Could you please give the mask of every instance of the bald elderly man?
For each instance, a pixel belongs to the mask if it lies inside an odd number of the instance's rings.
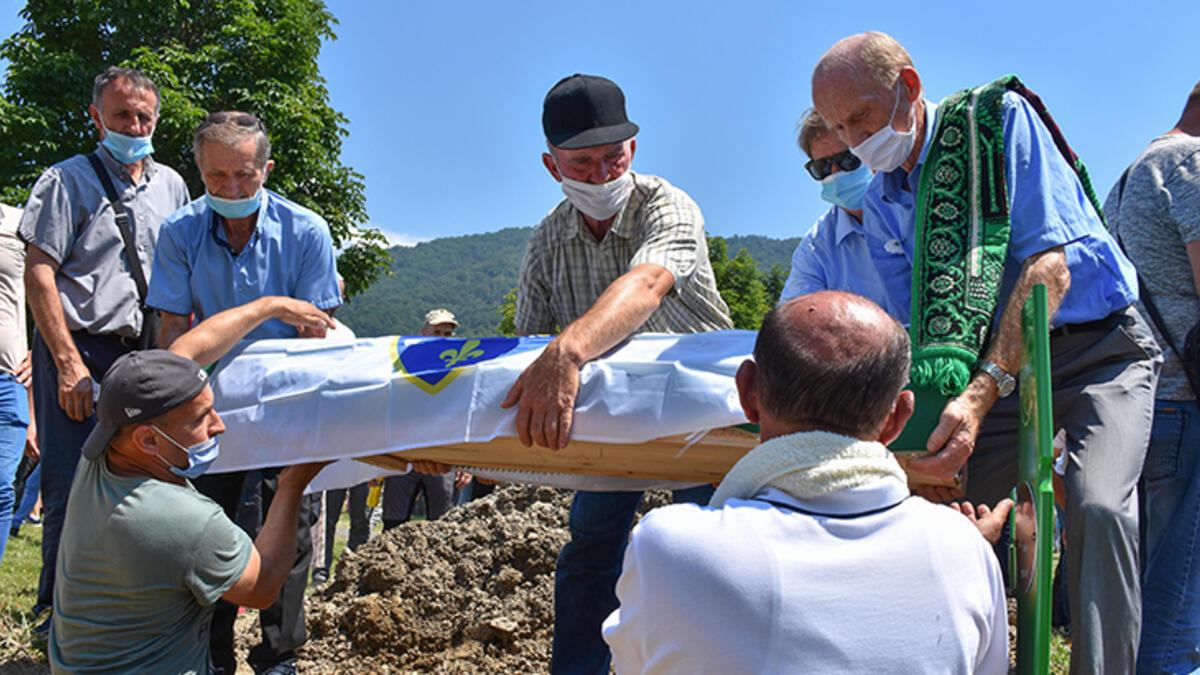
[[[770,312],[761,325],[752,359],[742,364],[735,380],[746,417],[760,425],[762,442],[730,470],[707,507],[681,503],[649,512],[633,531],[617,590],[620,606],[603,625],[618,673],[1007,673],[1007,625],[1003,578],[988,543],[963,515],[909,494],[905,475],[885,444],[897,437],[913,410],[913,393],[902,389],[909,378],[910,344],[903,327],[867,298],[842,292],[818,292],[793,299]],[[1012,502],[1006,502],[982,520],[1002,520]]]
[[[889,35],[872,31],[838,41],[819,61],[812,76],[813,103],[830,128],[876,173],[865,195],[863,221],[870,259],[857,262],[880,273],[891,306],[904,307],[914,342],[914,383],[950,397],[925,447],[934,455],[913,462],[912,467],[949,479],[966,466],[966,497],[987,504],[1008,493],[1015,481],[1019,397],[1011,396],[1020,362],[1020,311],[1033,285],[1046,284],[1054,319],[1051,333],[1055,426],[1066,430],[1067,540],[1072,636],[1072,672],[1133,672],[1140,624],[1137,486],[1150,430],[1160,352],[1138,310],[1135,270],[1104,227],[1089,186],[1073,168],[1076,160],[1037,98],[1012,77],[953,95],[938,105],[924,98],[922,81],[907,51]]]

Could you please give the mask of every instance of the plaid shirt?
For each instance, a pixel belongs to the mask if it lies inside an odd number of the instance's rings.
[[[719,294],[708,257],[703,218],[697,205],[688,195],[659,177],[634,174],[635,189],[602,241],[597,242],[574,206],[565,199],[541,221],[532,234],[522,264],[515,318],[516,330],[528,334],[550,333],[560,330],[583,315],[615,280],[638,265],[649,262],[667,268],[674,278],[673,288],[662,298],[660,305],[635,332],[691,333],[732,328],[728,308]]]

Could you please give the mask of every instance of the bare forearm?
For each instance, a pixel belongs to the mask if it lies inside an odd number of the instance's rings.
[[[1027,298],[1034,286],[1040,283],[1046,285],[1049,315],[1053,317],[1070,285],[1070,275],[1062,247],[1056,247],[1027,258],[1014,288],[1008,298],[1005,309],[995,335],[985,357],[1010,374],[1014,374],[1020,369],[1021,335],[1021,320],[1023,308]]]
[[[274,316],[275,308],[275,297],[268,296],[213,315],[191,329],[181,334],[170,343],[169,350],[205,365],[215,362],[248,333],[265,320]]]
[[[296,532],[299,508],[303,493],[303,486],[298,487],[287,485],[281,480],[262,527],[254,543],[262,561],[255,591],[266,598],[270,598],[266,604],[270,604],[278,594],[292,566],[296,553]]]
[[[54,278],[57,271],[49,263],[27,264],[25,275],[25,284],[31,310],[39,333],[46,344],[57,366],[62,371],[69,362],[79,361],[80,357],[66,324],[65,317]],[[37,250],[31,247],[30,252]]]
[[[663,296],[669,291],[674,282],[672,275],[659,265],[645,264],[635,268],[612,283],[585,314],[565,328],[555,342],[578,366],[599,356],[635,332],[657,309]]]

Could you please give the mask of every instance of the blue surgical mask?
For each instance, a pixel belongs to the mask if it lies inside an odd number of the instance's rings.
[[[170,471],[176,475],[189,479],[197,478],[206,472],[219,456],[219,447],[217,437],[213,436],[190,447],[186,447],[176,441],[156,426],[150,425],[155,430],[172,443],[188,454],[188,468],[181,469],[169,462],[159,454],[159,459],[165,463]]]
[[[261,187],[255,195],[239,199],[229,199],[215,196],[206,191],[205,200],[212,210],[225,218],[234,219],[246,218],[254,213],[261,207],[264,196],[264,191]]]
[[[849,210],[858,210],[862,208],[866,190],[874,174],[864,162],[858,169],[849,172],[839,171],[828,176],[822,181],[821,199],[827,202]]]
[[[152,134],[142,137],[130,136],[111,131],[101,121],[101,125],[105,132],[105,136],[101,143],[113,156],[119,162],[123,164],[133,164],[154,152],[152,141]]]

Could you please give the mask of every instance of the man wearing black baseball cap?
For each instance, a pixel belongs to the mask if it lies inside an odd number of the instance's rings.
[[[301,495],[324,463],[305,464],[283,469],[280,487],[254,543],[214,502],[196,491],[189,480],[198,477],[218,456],[217,437],[225,428],[213,408],[213,396],[203,364],[214,362],[255,326],[274,317],[294,326],[320,330],[333,325],[326,314],[307,302],[285,297],[266,297],[210,317],[163,350],[134,351],[116,360],[103,379],[96,408],[98,423],[85,443],[70,494],[59,554],[48,655],[54,672],[82,672],[101,667],[108,672],[209,672],[210,658],[208,634],[213,603],[219,598],[257,608],[267,608],[277,596],[295,553],[295,526]]]
[[[501,405],[517,407],[516,430],[522,442],[559,450],[569,442],[573,409],[579,385],[579,368],[636,332],[689,333],[732,328],[727,306],[720,297],[708,258],[702,214],[691,197],[661,178],[630,171],[639,128],[626,115],[624,94],[614,82],[602,77],[576,74],[559,81],[544,99],[542,123],[548,147],[541,160],[552,177],[561,184],[566,198],[540,222],[532,235],[521,268],[515,323],[519,334],[560,333],[518,379]],[[631,522],[642,493],[577,493],[570,516],[571,539],[560,555],[556,572],[555,626],[551,672],[608,673],[611,656],[601,636],[602,620],[617,607],[615,587]],[[713,489],[707,486],[679,492],[675,499],[706,503]]]

